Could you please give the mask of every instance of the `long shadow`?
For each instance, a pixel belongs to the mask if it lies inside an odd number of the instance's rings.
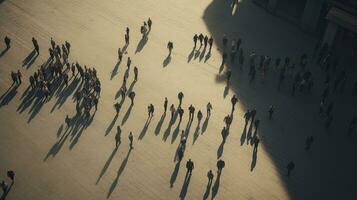
[[[1,51],[0,56],[1,58],[9,49],[10,48],[5,48],[5,49]],[[0,0],[0,4],[1,3],[3,2]]]
[[[221,157],[223,153],[225,141],[224,143],[223,139],[217,151],[217,159]]]
[[[176,164],[173,172],[170,179],[170,188],[171,188],[173,187],[177,177],[179,170],[180,166],[180,162],[177,162]]]
[[[219,173],[217,173],[217,177],[214,184],[212,188],[212,194],[211,199],[213,200],[216,196],[219,190],[220,182],[221,172]]]
[[[24,57],[26,58],[22,61],[23,65],[22,64],[23,67],[27,65],[28,65],[29,62],[34,59],[34,57],[36,54],[36,52],[34,48],[29,54],[27,57]]]
[[[132,103],[129,107],[122,120],[121,125],[124,125],[125,123],[128,119],[131,113],[133,106],[133,105]]]
[[[134,86],[135,86],[136,81],[133,81],[130,85],[127,91],[127,95],[128,94],[132,91]]]
[[[179,122],[172,135],[171,145],[172,144],[175,142],[175,141],[179,133],[180,127],[181,122]]]
[[[211,52],[208,52],[205,57],[204,63],[206,63],[211,56]]]
[[[168,126],[163,135],[163,138],[162,138],[165,143],[170,134],[173,123],[170,121]]]
[[[36,54],[26,65],[27,65],[26,68],[29,69],[35,61],[39,55],[40,54]]]
[[[161,117],[155,129],[155,134],[158,135],[159,135],[162,125],[166,116],[166,113],[164,112]]]
[[[144,47],[146,44],[148,40],[147,34],[146,36],[142,37],[142,38],[139,42],[136,48],[135,53],[135,54],[140,52]]]
[[[9,104],[11,100],[15,97],[17,93],[17,87],[18,89],[19,85],[13,85],[15,84],[11,85],[8,89],[0,98],[0,107],[4,106]]]
[[[96,184],[98,184],[100,180],[107,170],[118,149],[118,147],[115,147],[112,152],[102,169],[100,174],[96,182]]]
[[[210,193],[212,182],[208,182],[206,188],[206,190],[203,196],[203,200],[206,200],[208,197]]]
[[[206,51],[206,47],[205,47],[199,57],[199,61],[201,62],[204,57]]]
[[[169,55],[164,59],[163,63],[163,67],[166,67],[171,61],[171,56]]]
[[[189,120],[186,126],[185,131],[185,136],[188,137],[192,124],[192,121],[194,120],[189,121],[191,120]]]
[[[188,56],[188,62],[187,60],[188,64],[192,59],[194,55],[195,49],[195,47],[193,47],[193,48]]]
[[[110,81],[111,80],[114,78],[118,71],[119,67],[121,63],[121,61],[118,61],[114,67],[111,73]]]
[[[255,168],[257,160],[257,150],[253,150],[253,154],[252,159],[250,171],[253,171],[254,167]]]
[[[112,184],[109,190],[107,195],[107,199],[108,199],[114,190],[118,183],[120,177],[125,169],[126,166],[132,149],[130,148],[125,158],[122,162],[117,173],[117,175]]]
[[[197,124],[197,126],[193,135],[193,140],[192,144],[194,145],[199,136],[199,132],[200,128]]]
[[[50,156],[55,157],[58,153],[62,147],[64,143],[67,139],[70,134],[70,127],[67,127],[66,129],[59,140],[53,145],[45,157],[43,161],[45,162]],[[62,129],[63,125],[60,125],[62,126],[58,129]]]
[[[146,134],[147,131],[152,118],[153,117],[148,117],[148,118],[140,134],[138,138],[140,140],[142,140]]]
[[[186,196],[188,189],[191,177],[191,175],[188,175],[187,179],[186,180],[186,176],[184,182],[183,181],[183,185],[181,189],[180,196],[179,194],[180,200],[184,200]]]
[[[7,196],[11,190],[13,186],[14,182],[12,182],[9,187],[8,187],[6,191],[4,191],[0,198],[0,200],[5,200]],[[2,3],[0,0],[0,5]]]
[[[113,119],[112,122],[111,122],[106,130],[106,132],[105,136],[108,135],[114,126],[115,123],[118,117],[118,114],[116,114]]]
[[[241,146],[243,145],[246,139],[247,135],[246,127],[248,126],[244,126],[243,132],[242,132],[240,140]]]
[[[202,126],[202,130],[201,134],[203,134],[207,129],[209,120],[209,116],[208,118],[207,116]]]

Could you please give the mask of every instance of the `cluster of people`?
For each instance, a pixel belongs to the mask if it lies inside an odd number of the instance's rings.
[[[209,46],[209,50],[208,52],[210,55],[213,44],[213,38],[211,35],[209,39],[207,35],[204,36],[201,32],[198,36],[196,33],[193,37],[194,47],[194,49],[196,49],[197,43],[198,41],[200,44],[199,48],[200,50],[203,44],[203,48],[206,49],[208,44]]]
[[[20,85],[22,82],[22,74],[19,69],[17,72],[11,71],[11,77],[13,82],[13,86],[15,83],[16,85]]]

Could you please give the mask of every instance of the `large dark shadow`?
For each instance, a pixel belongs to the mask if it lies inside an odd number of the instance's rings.
[[[144,137],[147,131],[151,121],[152,117],[148,117],[146,122],[145,123],[145,124],[138,138],[140,140],[142,140]]]

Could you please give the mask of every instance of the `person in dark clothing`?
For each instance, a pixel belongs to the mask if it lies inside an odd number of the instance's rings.
[[[246,127],[250,119],[251,115],[251,111],[249,109],[245,112],[244,116],[245,120],[245,127]]]
[[[170,106],[171,116],[171,120],[170,120],[171,122],[174,116],[175,110],[175,108],[173,104]]]
[[[204,38],[204,49],[206,49],[208,41],[208,37],[207,34]]]
[[[196,33],[193,38],[194,44],[194,48],[196,48],[197,42],[198,37]]]
[[[235,106],[238,101],[238,97],[237,99],[236,95],[233,95],[231,99],[232,107],[231,113],[233,113],[235,109]]]
[[[120,126],[118,124],[117,128],[117,132],[115,137],[116,143],[116,147],[118,147],[121,142],[121,133],[122,131]]]
[[[130,145],[130,149],[133,149],[133,136],[132,132],[130,132],[128,137],[129,139]]]
[[[208,39],[209,49],[209,53],[211,53],[211,51],[213,44],[213,40],[212,36]]]
[[[184,113],[184,111],[180,106],[178,109],[179,117],[181,119],[179,119],[181,123],[183,115]]]
[[[192,160],[191,162],[191,159],[189,159],[186,164],[187,174],[186,172],[186,177],[189,176],[191,176],[192,172],[194,168],[194,164]]]
[[[212,170],[209,170],[207,174],[208,180],[208,185],[211,185],[213,180],[214,176],[212,172]]]
[[[33,37],[32,36],[32,41],[34,48],[37,53],[38,55],[39,53],[39,46],[37,40]]]
[[[164,102],[164,113],[166,113],[168,104],[168,100],[166,96]]]
[[[289,177],[291,173],[291,172],[295,167],[295,165],[293,161],[290,161],[287,166],[286,169],[287,167],[287,172],[286,176],[288,176]]]
[[[209,118],[211,114],[212,106],[210,102],[208,102],[206,107],[207,109],[207,118]]]
[[[6,50],[8,50],[11,46],[11,39],[7,36],[5,36],[4,41],[6,46]]]
[[[224,161],[220,159],[221,160],[218,160],[216,165],[218,170],[218,174],[220,174],[225,166],[225,162]]]
[[[147,22],[149,30],[150,32],[152,25],[152,21],[149,17]]]
[[[269,118],[271,121],[274,111],[274,107],[272,104],[269,108],[268,112],[269,114]]]
[[[179,106],[177,107],[181,107],[182,101],[184,97],[184,94],[181,92],[179,92],[178,95],[179,102]]]
[[[200,49],[203,43],[203,39],[204,37],[202,33],[200,34],[199,34],[198,38],[200,42]]]
[[[11,170],[9,170],[7,171],[7,175],[11,180],[13,184],[14,182],[15,176],[15,172]]]

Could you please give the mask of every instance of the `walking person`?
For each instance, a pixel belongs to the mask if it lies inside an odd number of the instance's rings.
[[[135,105],[134,104],[134,100],[135,96],[136,95],[134,91],[131,91],[128,96],[129,96],[129,97],[131,101],[131,106]]]
[[[210,102],[208,102],[206,107],[207,111],[207,118],[209,118],[211,114],[212,106]]]
[[[274,107],[272,104],[269,108],[268,112],[269,114],[269,118],[271,121],[274,111]]]
[[[181,107],[182,101],[184,97],[184,94],[181,92],[179,92],[178,95],[179,103],[178,107]]]
[[[15,176],[15,172],[12,170],[8,170],[7,173],[8,178],[9,177],[12,182],[13,184],[14,182]]]
[[[195,109],[192,105],[193,104],[191,104],[188,109],[189,109],[189,121],[193,121]]]
[[[251,111],[249,109],[245,112],[244,116],[245,122],[245,127],[246,127],[250,119],[251,115]]]
[[[6,46],[6,50],[8,50],[11,46],[11,39],[7,36],[5,36],[4,41]]]
[[[19,69],[17,72],[17,78],[19,82],[20,85],[22,82],[22,74]]]
[[[152,25],[152,21],[149,16],[147,23],[149,30],[150,32],[151,30]]]
[[[184,111],[180,106],[178,109],[179,117],[181,119],[179,119],[181,123],[183,115],[184,113]]]
[[[218,171],[217,169],[218,174],[220,174],[225,166],[225,162],[224,161],[220,159],[220,161],[219,159],[216,164]]]
[[[174,116],[175,110],[175,108],[173,104],[170,106],[171,116],[171,120],[169,121],[172,121]]]
[[[169,50],[169,55],[168,56],[170,57],[172,52],[173,46],[173,44],[170,40],[167,45],[167,47]]]
[[[134,70],[134,80],[136,83],[138,76],[138,69],[135,65]]]
[[[167,97],[165,97],[164,104],[164,113],[166,113],[167,109],[168,101]]]
[[[214,176],[213,172],[211,171],[213,170],[209,170],[207,174],[208,180],[208,185],[210,186],[212,183]]]
[[[211,50],[213,45],[213,40],[212,36],[208,39],[209,49],[209,54],[211,54]]]
[[[123,50],[122,52],[121,48],[118,48],[118,58],[120,63],[122,60],[123,54]]]
[[[33,37],[32,36],[32,41],[34,48],[37,53],[38,55],[39,53],[39,46],[37,40]]]
[[[293,161],[290,161],[287,166],[286,169],[287,167],[287,172],[286,176],[290,177],[291,172],[295,167],[295,165]]]
[[[193,37],[194,46],[194,50],[196,48],[198,37],[196,33]]]
[[[203,117],[203,115],[200,109],[197,114],[198,124],[198,128],[200,124]]]
[[[231,113],[233,114],[234,110],[235,110],[235,106],[238,101],[238,97],[237,99],[236,95],[233,95],[231,99],[232,107]]]
[[[192,160],[190,159],[189,159],[186,164],[187,173],[186,174],[185,178],[186,180],[187,176],[191,176],[192,172],[194,168],[194,164]]]
[[[119,104],[118,102],[114,104],[115,109],[116,111],[117,116],[118,115],[121,108],[121,104]]]
[[[71,124],[70,125],[71,121],[71,120],[68,115],[66,115],[65,122],[67,126],[67,128],[69,128]]]
[[[120,126],[118,124],[117,128],[117,132],[115,137],[116,143],[116,147],[118,147],[120,145],[121,141],[121,133],[122,131]]]
[[[130,144],[128,145],[130,145],[130,149],[133,149],[133,136],[132,132],[130,132],[128,137],[129,139]]]

